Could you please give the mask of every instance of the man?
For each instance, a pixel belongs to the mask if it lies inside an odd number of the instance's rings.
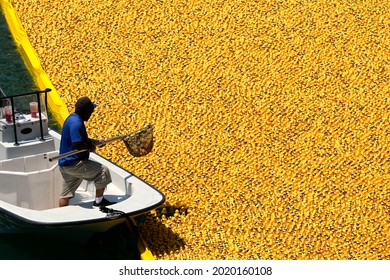
[[[88,97],[82,97],[75,103],[75,112],[69,115],[65,121],[62,129],[62,133],[60,145],[60,155],[75,150],[82,150],[86,149],[87,151],[82,152],[60,159],[58,163],[64,180],[63,189],[59,199],[59,206],[61,207],[69,205],[69,201],[73,196],[83,180],[93,181],[96,188],[96,194],[93,206],[98,207],[114,204],[103,197],[106,186],[111,182],[111,177],[110,172],[107,167],[95,161],[89,160],[89,153],[95,151],[97,146],[101,147],[105,145],[105,141],[99,141],[88,138],[84,121],[88,121],[96,106]]]

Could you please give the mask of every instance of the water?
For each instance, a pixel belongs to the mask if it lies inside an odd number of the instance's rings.
[[[136,243],[136,234],[129,232],[125,224],[121,224],[104,233],[97,233],[84,245],[76,244],[38,234],[0,234],[0,260],[45,260],[49,259],[58,260],[92,260],[139,259],[139,254]],[[0,86],[6,95],[13,95],[31,92],[37,90],[33,80],[30,75],[17,51],[3,14],[0,12]],[[1,218],[0,224],[8,222]]]
[[[130,232],[124,224],[121,224],[104,233],[97,233],[85,244],[77,244],[39,234],[0,234],[0,260],[139,260],[140,258],[136,242],[135,234]]]

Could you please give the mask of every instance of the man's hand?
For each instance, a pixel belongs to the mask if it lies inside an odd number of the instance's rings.
[[[93,140],[93,142],[92,142],[95,147],[99,147],[100,148],[105,146],[106,144],[105,140]]]

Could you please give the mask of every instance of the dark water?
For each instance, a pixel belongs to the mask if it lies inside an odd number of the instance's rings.
[[[121,224],[103,233],[95,233],[86,244],[77,244],[52,237],[48,237],[43,234],[0,234],[0,260],[139,260],[140,258],[136,242],[136,237],[134,233],[129,232],[125,224]]]
[[[39,234],[34,235],[28,234],[20,234],[16,235],[0,234],[0,259],[5,260],[44,260],[48,259],[59,260],[92,260],[99,259],[103,260],[128,259],[139,259],[139,255],[136,244],[136,235],[129,232],[125,224],[121,224],[104,233],[97,233],[91,238],[87,244],[82,245],[71,243],[53,238],[49,238]],[[0,10],[0,86],[5,94],[9,96],[18,94],[31,92],[37,89],[16,48],[3,14]],[[8,222],[1,220],[0,224]]]

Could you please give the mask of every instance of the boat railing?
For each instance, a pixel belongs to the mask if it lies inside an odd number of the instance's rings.
[[[39,122],[40,130],[40,141],[45,141],[44,134],[43,124],[43,120],[42,115],[43,115],[42,104],[42,94],[44,94],[43,101],[44,99],[45,112],[47,115],[47,93],[52,90],[48,88],[44,90],[10,96],[6,96],[0,87],[0,92],[1,96],[0,99],[1,109],[4,115],[5,107],[9,107],[6,109],[11,110],[9,117],[8,123],[13,124],[14,140],[14,145],[17,146],[19,145],[17,131],[16,120],[17,122],[15,107],[16,104],[15,99],[22,97],[31,96],[33,100],[37,102],[37,114]],[[3,107],[4,103],[7,106]]]

